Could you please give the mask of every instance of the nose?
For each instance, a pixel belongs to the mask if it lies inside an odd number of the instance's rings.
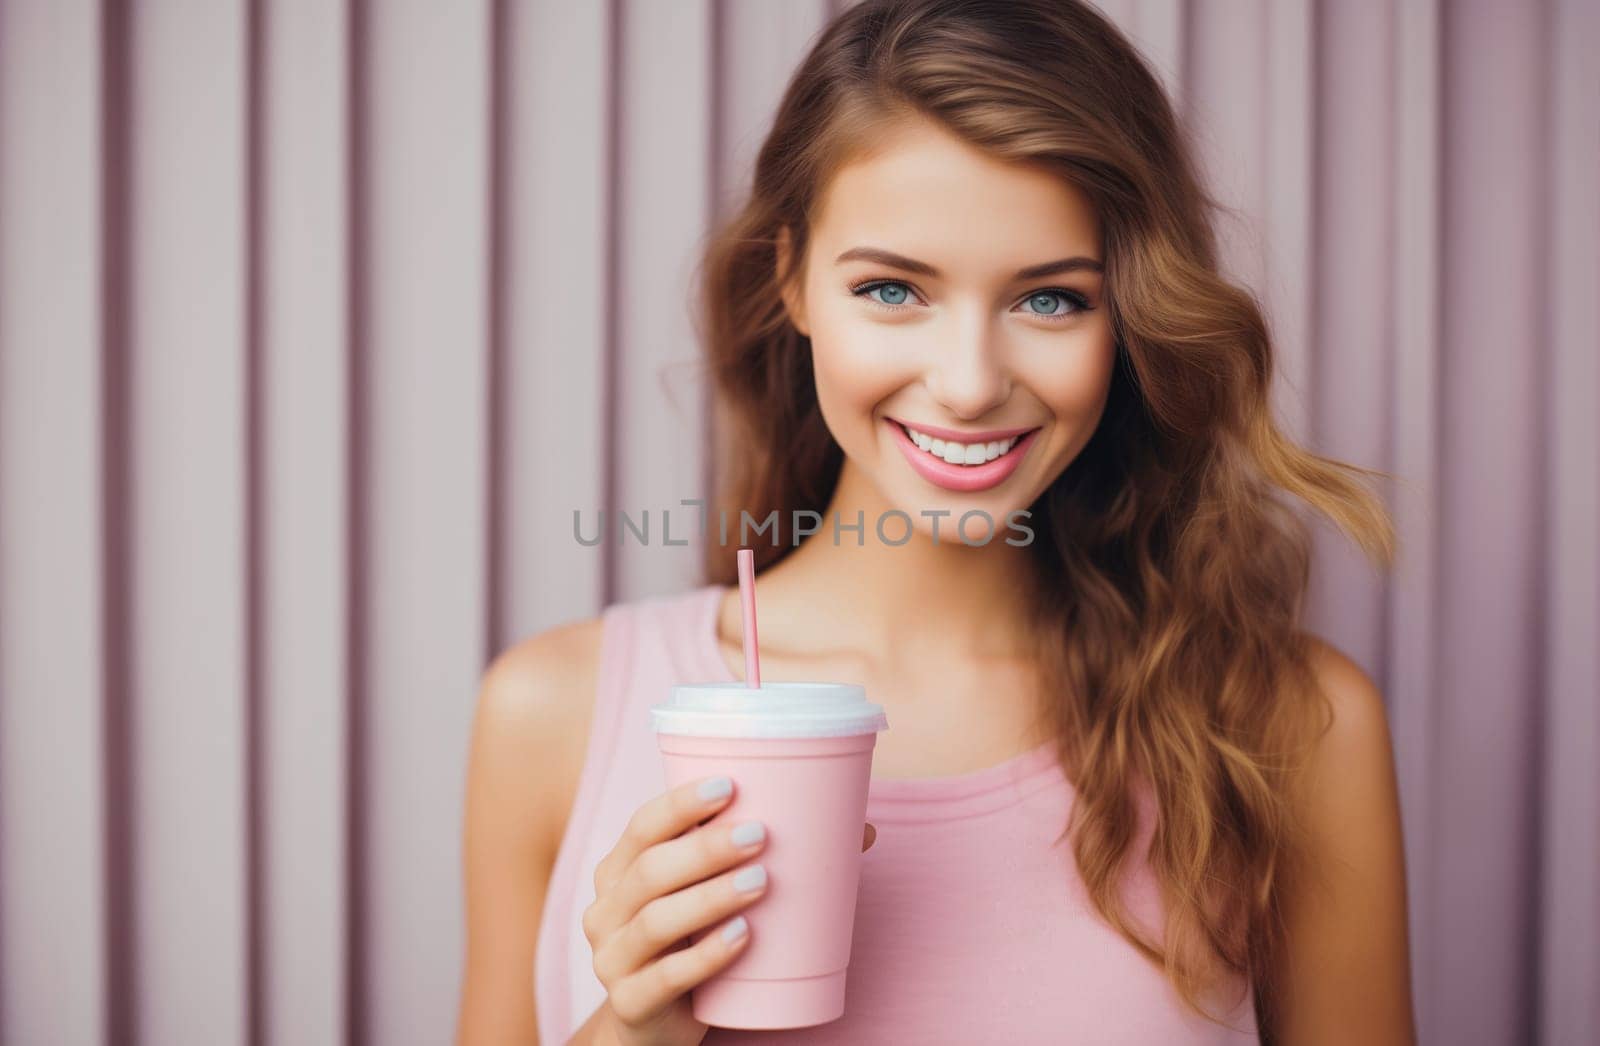
[[[965,420],[979,419],[1009,399],[1011,389],[1011,380],[1004,356],[1001,338],[981,319],[964,326],[957,338],[943,346],[934,364],[930,367],[925,379],[930,395],[955,417]]]

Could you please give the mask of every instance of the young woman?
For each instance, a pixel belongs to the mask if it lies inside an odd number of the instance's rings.
[[[1358,470],[1294,446],[1270,418],[1271,340],[1252,295],[1219,275],[1207,196],[1168,99],[1129,43],[1091,7],[1071,0],[866,0],[832,22],[796,74],[761,150],[749,202],[711,244],[704,266],[704,337],[725,422],[727,544],[710,514],[707,583],[682,594],[609,605],[599,618],[548,630],[505,651],[486,672],[476,723],[466,823],[468,953],[459,1040],[676,1044],[779,1040],[800,1043],[1411,1043],[1401,836],[1384,706],[1371,680],[1350,660],[1300,627],[1309,542],[1292,498],[1332,519],[1383,564],[1392,556],[1389,524]],[[779,529],[758,539],[763,677],[861,682],[889,716],[875,754],[845,1017],[785,1033],[708,1029],[691,1016],[688,990],[728,965],[761,933],[760,839],[742,847],[733,828],[703,826],[730,798],[702,798],[696,782],[664,793],[647,711],[676,682],[742,677],[734,558],[741,511],[758,523],[776,509]]]

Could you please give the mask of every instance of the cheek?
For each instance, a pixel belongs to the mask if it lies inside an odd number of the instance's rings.
[[[1077,344],[1047,365],[1039,366],[1024,380],[1057,419],[1088,421],[1098,417],[1106,402],[1116,358],[1113,339],[1108,335]]]
[[[865,415],[915,375],[891,349],[873,336],[872,330],[859,325],[818,323],[813,328],[811,352],[819,403],[831,427],[837,421],[853,423],[845,414]],[[870,419],[859,417],[861,423],[870,425]]]

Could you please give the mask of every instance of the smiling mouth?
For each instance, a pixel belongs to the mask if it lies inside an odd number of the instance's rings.
[[[1011,453],[1017,445],[1038,428],[1032,429],[1001,440],[969,444],[950,441],[928,435],[895,420],[911,442],[925,453],[948,464],[976,467],[999,459]]]

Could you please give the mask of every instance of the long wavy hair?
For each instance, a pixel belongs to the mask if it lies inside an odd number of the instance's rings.
[[[1394,558],[1392,525],[1367,480],[1386,474],[1323,457],[1294,444],[1274,423],[1269,401],[1274,355],[1262,311],[1250,292],[1219,275],[1212,215],[1224,209],[1201,187],[1190,145],[1163,90],[1130,42],[1093,7],[1075,0],[863,0],[825,27],[789,84],[759,154],[749,197],[709,240],[699,270],[697,328],[706,347],[720,434],[713,510],[779,517],[774,546],[756,548],[759,569],[792,552],[792,512],[825,512],[844,458],[818,410],[808,339],[791,324],[781,302],[776,246],[781,227],[791,233],[796,274],[803,270],[810,220],[830,175],[900,118],[927,119],[995,157],[1054,171],[1088,196],[1101,219],[1106,288],[1118,356],[1103,417],[1083,450],[1032,506],[1034,586],[1025,596],[1044,637],[1038,655],[1061,754],[1076,794],[1067,834],[1090,899],[1107,921],[1169,974],[1184,999],[1203,1013],[1212,988],[1231,975],[1254,987],[1258,1026],[1268,1030],[1285,947],[1282,899],[1303,848],[1290,800],[1295,772],[1332,712],[1313,671],[1313,644],[1299,624],[1310,565],[1310,531],[1296,504],[1325,515],[1384,567]],[[1139,789],[1154,806],[1147,863],[1161,885],[1165,925],[1143,927],[1125,903],[1123,876],[1139,826]],[[733,547],[708,542],[707,577],[730,584],[736,576]]]

